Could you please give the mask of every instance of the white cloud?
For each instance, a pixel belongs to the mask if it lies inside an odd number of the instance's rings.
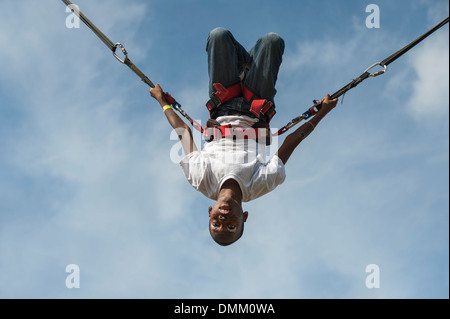
[[[427,139],[416,141],[413,134],[410,139],[387,118],[374,120],[371,112],[380,100],[365,101],[363,95],[353,94],[366,105],[345,105],[328,118],[299,149],[287,165],[287,181],[275,192],[245,206],[250,213],[244,238],[232,247],[219,247],[207,236],[207,200],[189,186],[178,167],[170,161],[169,128],[156,104],[149,99],[147,90],[122,81],[129,71],[115,61],[101,42],[87,29],[67,30],[64,26],[65,12],[59,2],[55,6],[16,2],[7,3],[0,20],[0,39],[10,44],[0,51],[0,61],[10,61],[2,66],[0,81],[15,103],[7,107],[20,112],[21,117],[13,133],[2,137],[1,163],[7,162],[17,178],[14,183],[30,193],[21,195],[19,201],[31,201],[25,213],[10,205],[11,214],[0,227],[0,280],[2,297],[65,297],[236,298],[405,297],[422,295],[415,283],[423,281],[430,266],[427,262],[409,263],[414,257],[427,259],[428,254],[448,251],[448,230],[442,227],[449,201],[445,194],[443,167],[448,165],[448,147],[442,151],[442,139],[429,145]],[[85,2],[79,7],[112,38],[122,41],[139,61],[153,40],[149,36],[143,46],[129,38],[148,12],[141,3],[134,2],[122,11],[122,1]],[[319,41],[299,47],[300,61],[291,56],[285,63],[298,69],[318,55],[320,67],[360,58],[355,52],[362,39],[359,33],[350,41],[325,43],[324,51],[318,50]],[[175,95],[186,109],[205,117],[206,82],[201,80]],[[369,291],[364,287],[365,265],[379,263],[382,272],[381,291]],[[76,262],[81,268],[81,291],[69,291],[64,287],[65,265]],[[132,108],[140,103],[152,105],[143,111]],[[22,16],[6,17],[4,12],[23,12]],[[442,297],[444,283],[433,286]],[[33,196],[41,196],[44,204],[36,205]],[[0,184],[10,186],[9,181],[1,180]],[[434,45],[442,51],[442,42]]]
[[[448,28],[439,30],[437,34],[431,36],[421,47],[417,48],[415,53],[410,60],[410,64],[417,76],[412,85],[412,90],[411,97],[407,103],[408,107],[415,118],[420,121],[429,121],[444,120],[448,118],[449,108],[449,51]]]
[[[286,70],[296,72],[302,67],[315,66],[313,67],[319,70],[326,67],[327,73],[335,72],[355,68],[357,70],[363,68],[369,66],[371,57],[380,57],[377,53],[383,49],[377,44],[382,43],[386,46],[396,42],[391,38],[380,32],[375,32],[366,28],[364,22],[352,16],[352,35],[340,38],[330,38],[310,40],[297,43],[295,50],[287,51],[283,62],[283,66]]]
[[[131,283],[137,284],[138,277],[124,275],[127,266],[133,267],[133,260],[140,265],[142,273],[152,269],[156,274],[161,266],[153,257],[156,251],[162,259],[167,252],[159,249],[159,241],[153,240],[167,227],[169,235],[174,220],[191,205],[192,197],[185,191],[188,187],[179,169],[169,160],[168,151],[170,146],[168,125],[154,125],[151,108],[143,117],[127,115],[130,106],[126,99],[130,94],[118,75],[111,77],[104,66],[107,62],[117,69],[116,75],[128,71],[107,54],[111,62],[103,61],[107,48],[97,44],[99,40],[85,30],[69,30],[64,27],[64,7],[59,3],[54,7],[46,8],[37,3],[11,3],[8,10],[27,13],[14,23],[16,34],[9,32],[8,19],[0,19],[0,39],[12,44],[0,53],[0,58],[8,62],[2,70],[1,81],[11,89],[16,104],[7,107],[20,110],[24,115],[22,125],[16,128],[11,138],[2,137],[3,146],[2,157],[21,175],[42,184],[41,189],[55,190],[46,181],[53,179],[67,191],[66,198],[55,198],[56,193],[42,194],[51,202],[46,211],[28,212],[30,218],[19,219],[1,226],[2,231],[0,267],[2,271],[2,287],[9,286],[8,292],[2,291],[3,296],[36,296],[47,275],[33,279],[37,272],[46,272],[72,262],[80,264],[82,272],[95,276],[103,286],[88,290],[87,295],[109,295],[103,288],[120,286],[118,293],[128,294]],[[104,28],[105,34],[116,28],[130,40],[134,34],[125,31],[143,18],[144,4],[129,5],[125,14],[121,9],[122,4],[116,1],[102,7],[100,21],[108,16]],[[27,17],[37,14],[43,17],[33,28],[23,24]],[[53,287],[42,295],[55,297],[65,292]],[[114,273],[123,279],[109,282]],[[145,90],[145,102],[152,103]],[[162,116],[159,110],[155,109],[155,116]],[[94,3],[89,9],[96,12]],[[40,21],[47,21],[53,28]],[[35,214],[46,217],[39,219]]]

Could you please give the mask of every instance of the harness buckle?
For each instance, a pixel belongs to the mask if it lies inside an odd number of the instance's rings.
[[[206,106],[210,114],[211,115],[218,106],[222,103],[218,97],[213,93],[210,98],[206,104]]]
[[[273,102],[263,99],[253,99],[250,110],[257,118],[262,119],[269,123],[276,113],[276,111]]]
[[[269,123],[276,113],[275,107],[273,102],[265,99],[262,99],[255,94],[249,89],[244,85],[243,92],[243,96],[251,105],[250,111],[259,119],[261,119],[266,122]]]

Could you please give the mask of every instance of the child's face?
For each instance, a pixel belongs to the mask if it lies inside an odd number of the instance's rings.
[[[234,242],[242,236],[243,224],[247,220],[248,213],[243,211],[241,205],[232,199],[225,201],[217,201],[214,206],[209,208],[209,218],[210,216],[209,227],[210,233],[216,242],[226,245]]]

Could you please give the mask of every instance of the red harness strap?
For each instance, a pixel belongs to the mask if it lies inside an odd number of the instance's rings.
[[[270,145],[271,139],[270,129],[268,124],[276,113],[274,105],[272,102],[258,97],[245,86],[243,86],[240,82],[227,88],[225,88],[221,83],[214,83],[213,85],[216,90],[211,96],[211,99],[206,103],[210,116],[212,116],[215,110],[223,103],[235,97],[243,96],[245,100],[251,103],[250,112],[255,115],[255,117],[261,120],[268,127],[254,128],[234,128],[230,125],[217,125],[208,127],[208,125],[204,128],[204,132],[205,141],[209,142],[215,139],[225,138],[242,139],[265,139],[266,145]]]
[[[216,92],[211,95],[211,99],[208,101],[206,105],[208,109],[210,116],[211,116],[217,107],[221,104],[235,97],[242,95],[242,87],[240,82],[227,88],[225,88],[221,83],[215,83],[212,85],[216,88]]]
[[[241,128],[233,127],[229,124],[215,127],[205,127],[204,131],[204,135],[205,141],[209,142],[223,138],[244,139],[264,140],[265,144],[270,146],[271,140],[270,128]]]
[[[227,88],[225,88],[222,84],[218,83],[213,84],[216,90],[216,92],[211,95],[211,99],[206,103],[210,116],[214,113],[215,109],[223,103],[235,97],[242,96],[248,101],[251,105],[250,111],[259,119],[261,119],[265,122],[269,123],[276,113],[275,108],[272,102],[258,97],[245,86],[243,86],[240,82]]]
[[[258,97],[245,86],[243,88],[243,96],[251,105],[250,111],[254,114],[257,118],[265,120],[265,122],[269,123],[276,113],[275,108],[272,102],[265,99],[262,99]]]
[[[252,92],[245,86],[244,85],[243,91],[243,95],[246,100],[251,103],[256,96],[253,92]]]

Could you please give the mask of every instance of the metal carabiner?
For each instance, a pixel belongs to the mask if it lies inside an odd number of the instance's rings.
[[[381,62],[377,62],[372,65],[365,70],[364,73],[369,71],[374,68],[374,67],[379,66],[383,67],[385,69],[376,72],[374,73],[369,74],[370,77],[376,77],[383,74],[387,71],[387,67],[386,65],[382,65]]]
[[[112,51],[114,56],[120,63],[125,64],[125,60],[126,62],[128,59],[128,55],[126,50],[122,44],[120,43],[116,43]],[[124,59],[121,59],[116,53],[117,47],[119,47],[124,55]]]

